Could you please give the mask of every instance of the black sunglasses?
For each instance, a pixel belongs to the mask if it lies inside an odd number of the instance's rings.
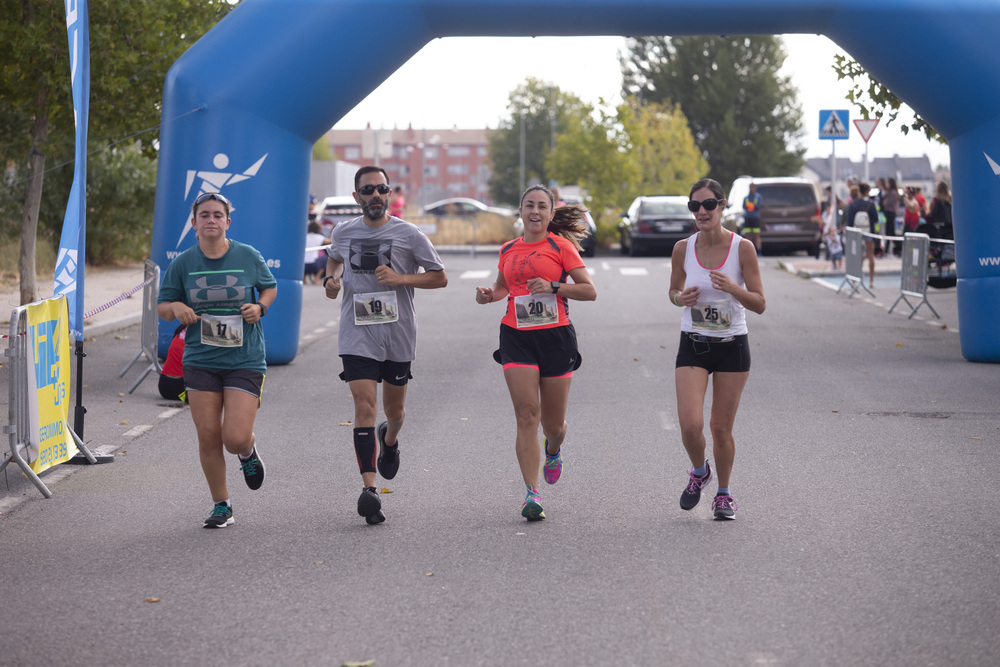
[[[221,202],[230,207],[231,205],[228,199],[219,193],[203,193],[197,197],[194,203],[195,205],[199,205],[205,202],[213,199]]]
[[[367,196],[371,195],[376,191],[381,195],[385,195],[389,194],[391,190],[390,186],[384,184],[372,185],[370,184],[359,187],[358,192],[359,194]]]
[[[722,203],[726,199],[706,199],[702,201],[691,200],[687,202],[688,210],[696,214],[702,206],[707,211],[711,211],[716,209],[718,205]]]

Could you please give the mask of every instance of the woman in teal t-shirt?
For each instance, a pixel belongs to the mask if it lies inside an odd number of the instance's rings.
[[[225,451],[238,455],[247,485],[254,491],[264,482],[265,469],[256,449],[253,428],[266,369],[264,339],[260,321],[276,297],[276,282],[260,253],[252,247],[227,238],[226,233],[230,225],[230,202],[219,193],[204,193],[197,198],[193,206],[192,227],[197,234],[198,244],[180,254],[168,267],[161,282],[158,300],[158,315],[166,321],[176,320],[188,326],[183,359],[185,388],[198,437],[201,464],[215,504],[209,517],[203,524],[205,528],[223,528],[234,523],[226,480]]]

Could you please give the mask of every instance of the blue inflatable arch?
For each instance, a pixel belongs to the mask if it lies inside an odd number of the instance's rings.
[[[195,241],[187,226],[191,203],[200,192],[220,190],[235,202],[232,235],[261,249],[279,282],[279,297],[265,323],[269,364],[289,363],[298,349],[308,177],[313,144],[334,124],[430,40],[446,36],[789,34],[815,33],[829,37],[930,122],[948,139],[951,153],[962,355],[970,361],[999,362],[1000,354],[1000,232],[996,206],[1000,194],[1000,3],[982,0],[766,0],[482,0],[245,0],[178,60],[168,74],[164,90],[152,257],[162,267]],[[161,326],[160,348],[165,355],[172,327]]]

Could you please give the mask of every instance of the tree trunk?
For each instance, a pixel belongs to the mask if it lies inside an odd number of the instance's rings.
[[[19,262],[20,284],[20,301],[22,305],[37,301],[39,297],[36,278],[36,250],[37,228],[44,178],[45,155],[39,150],[46,140],[49,128],[47,101],[47,91],[44,86],[39,91],[36,109],[42,110],[35,118],[32,133],[32,150],[29,160],[29,176],[23,211],[21,244]]]

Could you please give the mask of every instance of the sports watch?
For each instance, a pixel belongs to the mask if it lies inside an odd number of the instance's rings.
[[[561,285],[561,283],[557,281],[551,281],[550,284],[551,289],[553,294],[557,293]]]

